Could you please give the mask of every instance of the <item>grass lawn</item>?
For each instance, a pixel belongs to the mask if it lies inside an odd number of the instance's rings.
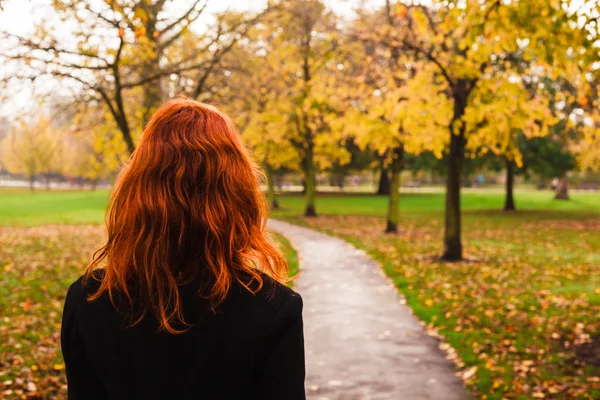
[[[345,238],[367,251],[382,264],[416,314],[428,324],[428,329],[445,337],[445,347],[453,354],[465,381],[484,399],[519,398],[600,399],[600,338],[600,194],[574,193],[571,201],[553,201],[551,192],[517,192],[516,202],[521,211],[507,214],[501,212],[502,194],[466,191],[463,197],[465,251],[470,260],[462,263],[440,263],[435,258],[441,251],[444,196],[440,194],[402,194],[400,232],[396,235],[383,235],[386,197],[326,195],[318,198],[317,211],[324,216],[314,219],[301,218],[303,198],[293,195],[280,198],[282,209],[273,216],[317,228]],[[103,237],[102,223],[108,192],[36,192],[9,189],[0,191],[0,398],[64,398],[63,366],[58,345],[61,313],[67,286],[79,275]],[[297,269],[297,254],[284,238],[281,249],[288,257],[292,271]]]
[[[273,235],[280,245],[280,250],[285,256],[288,261],[289,270],[287,274],[291,277],[295,277],[298,272],[298,265],[299,265],[297,252],[292,246],[290,242],[284,237],[274,232]],[[293,288],[293,281],[289,281],[287,285]]]
[[[515,198],[517,208],[521,210],[546,211],[546,218],[564,218],[567,214],[577,216],[584,216],[594,212],[600,214],[600,192],[585,192],[571,193],[571,201],[553,201],[553,193],[549,191],[525,191],[516,193]],[[316,204],[317,213],[324,215],[385,216],[387,204],[387,197],[383,196],[363,195],[349,195],[331,194],[326,196],[317,197]],[[442,214],[445,200],[445,195],[441,193],[402,193],[400,199],[400,211],[414,215],[428,215],[432,213]],[[504,203],[504,195],[500,193],[490,193],[465,190],[462,195],[462,206],[465,211],[483,211],[487,212],[495,210],[501,211]],[[271,213],[273,217],[292,215],[301,215],[303,211],[304,200],[301,195],[287,195],[278,197],[283,211]]]
[[[48,191],[40,190],[32,192],[21,189],[8,189],[0,188],[0,226],[30,226],[46,224],[98,224],[104,221],[104,212],[109,196],[109,192],[105,190],[91,191]]]
[[[60,347],[60,327],[63,303],[68,286],[81,274],[91,255],[103,240],[104,228],[100,226],[51,225],[25,228],[17,227],[5,227],[0,229],[0,398],[5,399],[66,399],[64,368]]]
[[[0,189],[0,226],[31,226],[45,224],[95,224],[103,222],[105,209],[109,194],[107,190],[89,191],[37,191],[32,193],[22,189]],[[552,192],[547,191],[526,191],[516,193],[516,205],[520,210],[545,211],[544,218],[584,217],[590,213],[600,213],[600,193],[573,193],[571,201],[554,201]],[[317,198],[317,212],[324,215],[355,215],[384,216],[388,200],[383,196],[329,194]],[[444,195],[440,193],[402,193],[400,207],[403,212],[418,215],[441,214],[444,203]],[[488,215],[490,210],[502,210],[504,196],[500,193],[479,192],[467,189],[463,194],[462,205],[464,210],[483,211]],[[278,217],[301,214],[303,210],[303,199],[301,195],[286,195],[279,198],[283,211],[274,212],[271,216]],[[504,213],[499,213],[500,218],[504,218]]]

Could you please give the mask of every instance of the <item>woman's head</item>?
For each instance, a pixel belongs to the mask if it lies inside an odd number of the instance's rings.
[[[111,197],[107,217],[108,241],[96,254],[86,273],[86,279],[104,260],[105,272],[98,291],[91,296],[92,301],[107,291],[116,307],[116,296],[126,299],[134,313],[134,323],[150,312],[161,323],[161,328],[173,333],[180,331],[178,327],[184,323],[179,286],[192,282],[203,282],[200,291],[214,309],[224,300],[233,281],[237,281],[251,290],[258,290],[262,284],[261,271],[281,281],[287,271],[287,262],[266,238],[267,205],[259,185],[259,171],[242,144],[235,126],[227,116],[212,106],[186,99],[169,100],[158,109],[143,132],[139,145],[119,175]]]

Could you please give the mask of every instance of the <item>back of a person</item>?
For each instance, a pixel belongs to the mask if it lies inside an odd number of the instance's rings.
[[[62,345],[67,371],[70,399],[304,399],[304,357],[302,323],[302,301],[299,295],[277,281],[285,271],[285,261],[267,241],[264,230],[264,200],[257,196],[256,172],[245,153],[235,154],[239,145],[232,124],[213,107],[187,100],[173,100],[159,110],[144,133],[140,146],[118,180],[107,219],[108,242],[96,255],[86,274],[72,285],[66,298],[62,332]],[[186,143],[192,135],[217,135],[207,140]],[[232,165],[208,157],[230,157]],[[159,159],[154,162],[147,152],[153,151]],[[181,165],[195,161],[202,165]]]

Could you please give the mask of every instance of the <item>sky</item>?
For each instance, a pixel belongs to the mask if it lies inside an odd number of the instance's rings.
[[[0,11],[0,30],[18,34],[27,34],[33,29],[34,23],[42,17],[47,9],[50,0],[0,0],[3,4],[4,10]],[[208,10],[210,14],[228,9],[243,10],[258,10],[264,7],[267,1],[265,0],[209,0],[207,11]],[[359,0],[325,0],[326,5],[337,13],[343,15],[351,15],[354,8],[363,1]],[[177,10],[185,10],[192,0],[173,0],[169,7],[173,10],[174,14],[179,14]],[[364,0],[370,6],[378,6],[384,4],[384,0]]]

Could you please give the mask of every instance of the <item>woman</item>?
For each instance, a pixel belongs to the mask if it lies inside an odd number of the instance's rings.
[[[259,185],[259,172],[247,153],[231,120],[212,106],[185,99],[170,100],[156,112],[143,133],[138,147],[120,174],[111,197],[107,219],[108,241],[96,253],[84,276],[70,286],[65,303],[61,339],[67,374],[69,399],[268,399],[287,400],[304,399],[304,357],[301,297],[277,281],[284,281],[288,263],[266,238],[265,227],[267,214],[266,203]]]

